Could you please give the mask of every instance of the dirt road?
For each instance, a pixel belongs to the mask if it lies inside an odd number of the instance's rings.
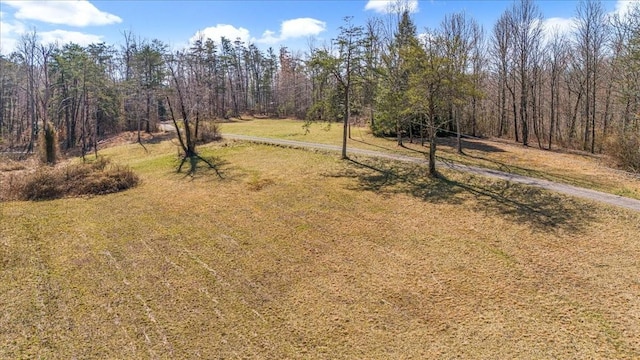
[[[175,132],[175,126],[170,122],[160,122],[158,125],[158,129],[163,132]]]
[[[496,170],[452,163],[438,162],[438,166],[469,173],[524,184],[557,192],[572,196],[583,198],[638,211],[640,211],[640,200],[633,199],[574,186],[515,174],[508,173]],[[306,142],[232,134],[223,134],[224,138],[260,143],[281,145],[299,148],[306,148],[330,151],[341,151],[341,146]],[[363,149],[352,148],[348,148],[348,153],[415,163],[424,163],[426,159]]]

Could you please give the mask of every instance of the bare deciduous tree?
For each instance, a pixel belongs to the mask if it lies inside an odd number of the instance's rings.
[[[537,56],[536,52],[539,50],[542,32],[542,15],[533,0],[520,0],[513,4],[511,11],[511,30],[514,35],[514,53],[517,65],[517,80],[519,87],[519,92],[520,98],[519,105],[519,114],[522,138],[522,144],[528,147],[530,106],[529,99],[532,79],[531,74],[533,66],[533,61]]]
[[[604,44],[606,40],[607,26],[606,14],[601,2],[597,0],[581,0],[577,8],[577,15],[576,20],[577,24],[576,43],[577,53],[582,64],[581,71],[585,86],[585,94],[583,103],[584,111],[582,116],[584,125],[583,149],[588,149],[593,153],[595,149],[596,127],[596,114],[598,99],[598,93],[600,70],[603,56]]]
[[[183,156],[176,172],[181,172],[183,165],[189,160],[190,167],[187,174],[192,175],[196,172],[198,161],[203,161],[221,177],[219,170],[212,162],[199,155],[196,149],[196,140],[193,131],[191,119],[192,112],[186,109],[193,108],[186,103],[193,104],[193,99],[189,99],[186,95],[184,90],[188,87],[185,74],[185,54],[179,53],[174,56],[170,56],[166,61],[174,87],[178,105],[180,110],[181,117],[181,124],[179,125],[172,106],[170,96],[166,97],[172,120],[176,130],[179,143],[183,152]]]

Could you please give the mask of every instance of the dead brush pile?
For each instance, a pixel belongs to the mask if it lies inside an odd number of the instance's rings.
[[[41,166],[32,171],[24,171],[17,174],[13,173],[3,177],[0,189],[0,201],[21,200],[47,200],[88,195],[99,195],[119,192],[137,186],[141,180],[129,167],[112,164],[108,159],[98,157],[96,161],[78,164],[68,164],[54,168]]]

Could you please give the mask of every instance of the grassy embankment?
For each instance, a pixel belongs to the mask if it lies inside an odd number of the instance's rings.
[[[149,153],[132,144],[100,151],[115,162],[131,166],[142,178],[142,184],[126,192],[89,198],[0,203],[0,358],[409,358],[640,358],[640,214],[503,182],[494,182],[445,171],[446,180],[426,180],[409,166],[360,158],[348,163],[322,153],[232,142],[201,147],[205,155],[216,156],[225,179],[203,169],[192,179],[174,172],[177,161],[175,146],[165,142],[148,145]]]
[[[582,187],[637,199],[640,199],[640,177],[616,170],[606,165],[607,159],[601,156],[594,156],[587,153],[571,153],[541,150],[534,146],[526,148],[521,145],[487,140],[464,139],[464,155],[458,155],[455,148],[455,138],[439,139],[438,157],[443,161],[452,160],[463,164],[479,166],[516,174],[534,177]],[[324,124],[312,124],[308,134],[302,127],[303,121],[289,120],[242,120],[221,124],[222,132],[305,141],[339,145],[342,140],[342,124],[335,123],[328,127]],[[423,157],[428,148],[405,141],[405,148],[397,147],[395,139],[375,138],[367,128],[352,127],[352,137],[348,146],[366,149],[399,153],[412,156]]]

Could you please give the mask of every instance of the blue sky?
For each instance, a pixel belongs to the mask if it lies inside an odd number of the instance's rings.
[[[294,50],[307,51],[311,37],[318,46],[336,36],[345,16],[352,16],[355,24],[363,24],[371,17],[386,17],[385,12],[390,1],[380,0],[323,0],[225,1],[221,0],[173,1],[140,0],[48,1],[2,1],[0,3],[0,51],[5,55],[13,50],[22,34],[35,29],[42,41],[64,43],[73,41],[82,45],[103,41],[110,44],[122,44],[124,31],[131,31],[138,37],[144,39],[159,39],[169,44],[172,48],[180,48],[186,45],[199,34],[216,39],[222,35],[234,39],[240,36],[244,41],[255,43],[263,49],[272,46],[277,50],[282,44]],[[413,17],[419,30],[425,27],[437,27],[446,14],[462,11],[473,17],[490,32],[492,25],[502,12],[512,4],[512,0],[408,0],[415,10]],[[562,0],[540,0],[536,1],[549,26],[553,24],[568,31],[578,1]],[[629,4],[640,0],[606,0],[602,3],[608,12],[623,11]]]

